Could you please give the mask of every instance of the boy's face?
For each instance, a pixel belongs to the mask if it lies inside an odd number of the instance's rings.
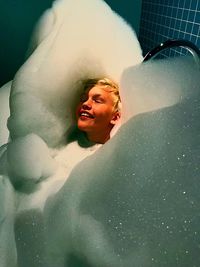
[[[119,112],[114,109],[114,101],[113,97],[112,92],[108,92],[110,91],[105,88],[101,88],[103,87],[96,85],[82,95],[80,102],[77,108],[76,114],[77,118],[77,125],[79,129],[87,133],[92,133],[92,132],[96,133],[104,131],[106,132],[111,130],[113,126],[119,118]]]

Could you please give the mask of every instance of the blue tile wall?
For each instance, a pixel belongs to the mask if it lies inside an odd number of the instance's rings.
[[[169,39],[183,39],[188,40],[192,42],[200,48],[200,0],[142,0],[142,5],[141,20],[140,27],[139,38],[143,51],[144,55],[149,51],[161,43]],[[163,56],[174,56],[178,54],[184,54],[188,52],[185,49],[182,48],[178,49],[173,49],[167,50],[163,52]]]

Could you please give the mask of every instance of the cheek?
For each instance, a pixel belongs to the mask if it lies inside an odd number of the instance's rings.
[[[98,120],[104,120],[106,122],[110,121],[112,117],[113,113],[111,109],[109,109],[105,108],[107,109],[102,109],[97,112],[96,115],[97,115],[96,117],[100,119]]]

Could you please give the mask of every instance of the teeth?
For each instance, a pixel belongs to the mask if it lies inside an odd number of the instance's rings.
[[[81,112],[80,114],[81,116],[92,117],[91,115],[85,112]]]
[[[83,113],[82,111],[81,116],[85,116],[89,117],[89,114],[88,114],[84,112]]]

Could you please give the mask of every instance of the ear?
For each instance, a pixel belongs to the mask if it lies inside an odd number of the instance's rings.
[[[121,114],[119,111],[115,111],[117,112],[114,112],[113,116],[110,122],[112,125],[118,124],[116,123],[120,120]]]

